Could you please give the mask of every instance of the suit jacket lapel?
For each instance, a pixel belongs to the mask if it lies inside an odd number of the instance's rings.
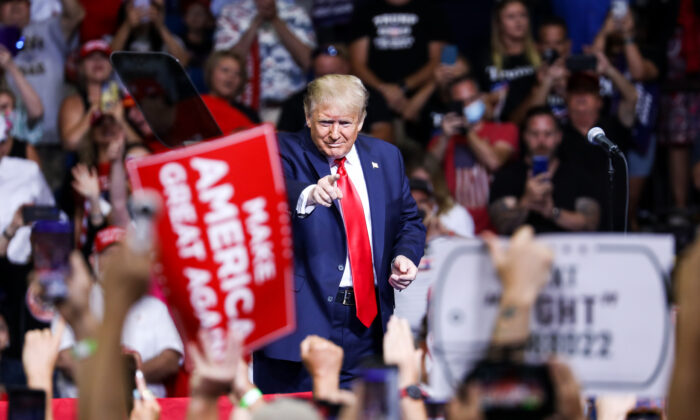
[[[382,260],[385,247],[384,244],[385,210],[386,203],[385,190],[385,184],[381,169],[372,164],[381,161],[371,152],[370,143],[360,138],[358,138],[355,144],[362,168],[368,194],[371,220],[372,226],[372,237],[375,271],[379,275],[379,264]]]

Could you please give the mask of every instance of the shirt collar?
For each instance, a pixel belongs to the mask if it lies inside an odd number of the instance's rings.
[[[350,150],[345,156],[346,160],[345,164],[349,164],[352,166],[358,166],[360,165],[359,156],[356,149],[356,145],[354,143]],[[335,162],[336,158],[327,158],[330,166],[335,166]]]

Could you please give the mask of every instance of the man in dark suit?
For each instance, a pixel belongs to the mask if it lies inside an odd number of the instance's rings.
[[[359,364],[364,357],[381,354],[383,332],[394,307],[394,289],[402,290],[414,280],[425,243],[425,232],[412,197],[399,150],[386,142],[359,134],[366,114],[367,91],[357,77],[345,75],[328,75],[310,82],[304,104],[308,128],[294,134],[280,133],[279,141],[294,229],[294,278],[297,328],[295,332],[269,345],[254,354],[254,381],[264,393],[277,393],[307,391],[311,389],[311,379],[300,361],[300,342],[308,335],[315,334],[333,341],[345,350],[340,382],[344,387],[359,374]]]

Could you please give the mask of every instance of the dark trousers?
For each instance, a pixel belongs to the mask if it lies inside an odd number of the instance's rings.
[[[379,313],[369,328],[365,327],[357,318],[355,306],[346,306],[339,302],[334,302],[331,312],[332,330],[330,340],[344,349],[344,358],[340,376],[340,384],[341,388],[349,389],[353,380],[360,375],[363,360],[374,356],[381,357],[383,333]],[[253,360],[254,382],[263,393],[289,393],[311,391],[312,387],[312,382],[309,374],[301,362],[296,362],[270,358],[259,351],[254,353]]]

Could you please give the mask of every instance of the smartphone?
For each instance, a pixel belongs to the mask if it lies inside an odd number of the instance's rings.
[[[10,52],[13,57],[17,55],[25,46],[25,39],[22,35],[22,32],[20,28],[13,26],[4,26],[0,28],[0,43]]]
[[[482,361],[477,365],[467,378],[467,382],[476,382],[481,387],[481,406],[485,420],[532,420],[546,418],[554,412],[554,392],[548,366],[543,364],[533,365],[505,362]]]
[[[44,391],[40,390],[24,388],[9,388],[7,393],[8,397],[8,420],[45,420],[46,396]]]
[[[573,72],[584,71],[595,71],[597,67],[597,57],[590,55],[580,54],[582,55],[575,55],[571,56],[566,59],[566,65],[567,69]]]
[[[629,412],[625,418],[625,420],[662,420],[663,416],[661,411],[657,409],[645,408],[639,408],[633,410]]]
[[[533,156],[533,167],[532,165],[533,176],[536,176],[542,173],[546,173],[548,170],[548,156]]]
[[[120,100],[120,93],[118,84],[115,80],[110,80],[110,81],[103,83],[100,98],[100,110],[103,112],[107,112],[111,110]]]
[[[31,238],[34,268],[37,273],[38,279],[44,290],[44,298],[50,302],[60,301],[66,299],[68,292],[65,280],[70,271],[69,260],[70,253],[73,249],[73,232],[71,223],[66,221],[57,221],[41,220],[36,222],[32,228]]]
[[[543,60],[546,64],[551,66],[559,57],[559,53],[554,49],[548,48],[542,53],[542,56]]]
[[[42,220],[51,221],[58,221],[60,216],[59,208],[53,206],[39,205],[32,205],[30,206],[26,206],[22,208],[22,218],[25,223],[31,223]]]
[[[456,45],[446,45],[442,48],[441,57],[441,63],[447,65],[454,65],[457,60],[458,51]]]
[[[629,6],[627,0],[612,0],[611,5],[611,14],[614,20],[620,21],[627,15]]]
[[[363,371],[361,379],[364,385],[364,392],[361,418],[371,420],[399,420],[400,416],[398,380],[398,369],[394,366],[369,367]]]

